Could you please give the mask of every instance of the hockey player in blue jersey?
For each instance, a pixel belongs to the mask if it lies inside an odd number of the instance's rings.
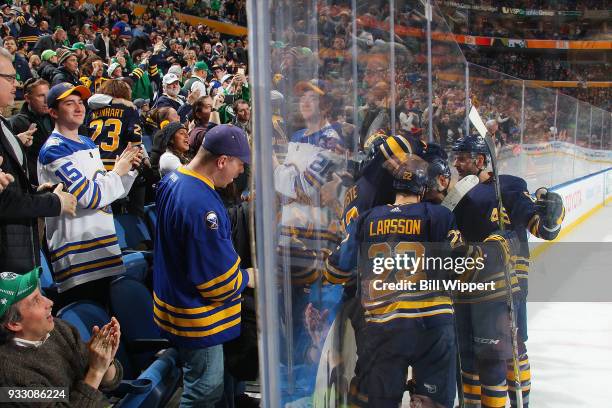
[[[423,268],[411,272],[405,269],[389,269],[380,274],[376,273],[377,258],[388,258],[404,254],[420,257],[441,249],[429,247],[431,242],[446,242],[448,251],[462,243],[452,212],[438,205],[421,202],[427,183],[427,163],[415,156],[397,170],[393,185],[396,194],[394,204],[382,205],[365,211],[354,220],[354,226],[341,245],[328,259],[326,277],[334,283],[344,283],[354,279],[360,281],[357,290],[364,312],[364,326],[360,333],[361,341],[356,372],[359,376],[359,383],[351,385],[358,388],[362,406],[377,407],[397,407],[405,391],[407,370],[410,365],[418,377],[416,391],[420,395],[428,396],[440,406],[452,407],[455,394],[455,339],[453,325],[453,308],[448,293],[442,290],[384,290],[381,283],[446,280],[450,275],[443,271]]]
[[[348,234],[340,246],[327,260],[326,278],[331,282],[347,284],[357,281],[356,290],[363,312],[361,327],[355,332],[358,358],[351,386],[350,400],[352,405],[374,407],[398,406],[406,388],[406,375],[408,366],[412,366],[416,383],[414,399],[431,399],[432,406],[452,408],[455,395],[456,354],[453,310],[450,292],[434,285],[422,290],[421,282],[454,281],[463,270],[424,266],[411,271],[397,267],[376,272],[377,257],[391,258],[407,254],[414,258],[429,259],[446,256],[454,259],[471,257],[472,248],[464,244],[451,211],[437,204],[422,201],[431,175],[448,174],[435,163],[430,173],[428,164],[417,156],[411,156],[396,171],[393,183],[396,197],[393,204],[380,205],[365,211],[351,222]],[[496,266],[510,259],[504,237],[493,233],[484,248],[488,256],[487,263]],[[403,283],[409,288],[385,290],[384,282]],[[416,285],[411,288],[404,282],[412,282]],[[489,268],[483,265],[484,274]],[[474,270],[465,273],[470,277]]]
[[[453,166],[457,169],[460,179],[469,175],[476,175],[480,182],[466,193],[454,210],[458,226],[465,240],[472,243],[482,242],[491,232],[497,230],[500,216],[506,230],[515,231],[520,244],[519,254],[515,257],[511,278],[512,291],[516,310],[516,323],[518,327],[520,380],[524,407],[528,406],[528,399],[530,387],[530,369],[525,344],[527,338],[526,315],[527,275],[529,264],[529,251],[527,241],[527,231],[540,238],[552,241],[558,234],[565,214],[561,196],[542,187],[536,191],[536,198],[532,198],[523,179],[509,175],[499,176],[503,206],[499,212],[495,191],[493,174],[486,171],[489,153],[484,139],[476,136],[468,136],[457,141],[453,148],[454,155]],[[504,407],[509,393],[512,406],[516,406],[515,389],[507,384],[515,381],[510,338],[510,321],[506,302],[507,288],[502,272],[496,276],[496,290],[486,294],[458,295],[456,309],[462,371],[463,389],[466,407]]]

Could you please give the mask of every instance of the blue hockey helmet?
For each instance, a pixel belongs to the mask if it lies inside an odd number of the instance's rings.
[[[452,152],[468,152],[478,154],[488,155],[489,153],[485,140],[479,136],[471,135],[465,137],[459,138],[455,143],[452,148]]]
[[[368,137],[364,144],[363,150],[358,151],[354,156],[349,159],[347,165],[349,173],[353,176],[354,180],[357,180],[362,174],[365,167],[373,160],[380,149],[380,146],[384,143],[388,136],[383,131],[377,131]]]
[[[395,191],[402,192],[410,192],[417,195],[423,195],[427,187],[428,179],[428,164],[418,157],[417,158],[409,160],[401,165],[394,173],[393,187]]]
[[[448,154],[437,144],[433,143],[429,143],[423,157],[429,164],[427,174],[428,172],[428,188],[438,189],[437,176],[441,175],[449,179],[451,178],[451,170],[448,163]]]
[[[476,157],[478,155],[485,155],[485,165],[489,155],[489,151],[485,141],[482,137],[474,135],[470,135],[458,139],[453,146],[452,149],[453,152],[458,153],[464,152],[471,153],[472,157]]]

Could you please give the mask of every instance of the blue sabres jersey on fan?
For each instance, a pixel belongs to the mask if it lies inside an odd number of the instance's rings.
[[[434,267],[416,267],[411,270],[394,268],[376,272],[376,258],[393,258],[406,254],[413,259],[449,255],[452,249],[464,243],[457,228],[453,214],[447,209],[439,205],[424,202],[412,204],[379,206],[364,213],[354,222],[355,228],[327,260],[326,277],[331,283],[345,283],[352,279],[356,267],[360,284],[360,298],[365,311],[365,320],[369,323],[390,326],[412,327],[416,325],[430,327],[451,322],[453,311],[450,295],[441,284],[424,290],[420,290],[420,281],[440,282],[449,278],[450,272]],[[381,282],[391,283],[414,282],[415,288],[402,288],[398,290],[388,290],[381,287]]]
[[[520,242],[520,252],[516,258],[514,266],[520,287],[522,296],[527,294],[527,282],[529,263],[529,252],[527,230],[536,236],[540,237],[540,230],[539,218],[536,214],[535,199],[529,194],[525,180],[521,178],[509,175],[500,175],[500,179],[503,207],[500,216],[495,191],[495,186],[492,178],[473,187],[461,200],[454,211],[458,226],[467,242],[482,242],[490,234],[499,229],[499,217],[501,217],[506,229],[515,231]]]
[[[241,309],[241,294],[248,281],[248,273],[239,268],[240,258],[234,249],[231,237],[231,224],[222,201],[209,179],[182,167],[168,175],[160,182],[157,192],[156,205],[158,215],[154,256],[154,321],[159,326],[162,335],[178,346],[191,348],[208,347],[226,342],[240,335]]]
[[[89,112],[86,121],[89,131],[89,135],[99,148],[101,157],[105,167],[109,171],[113,169],[116,157],[122,153],[130,142],[134,145],[142,143],[142,134],[139,115],[137,109],[130,101],[119,99],[114,101],[108,106]]]

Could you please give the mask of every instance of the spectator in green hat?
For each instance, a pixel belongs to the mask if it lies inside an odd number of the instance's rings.
[[[76,57],[77,55],[77,58],[80,64],[84,63],[86,58],[87,58],[87,54],[85,50],[86,48],[85,44],[82,42],[76,42],[70,47],[68,49],[73,52]]]
[[[206,79],[209,71],[208,66],[205,61],[199,61],[194,64],[193,71],[192,75],[190,79],[186,81],[182,89],[184,93],[192,92],[199,88],[200,92],[200,96],[206,95]]]
[[[120,327],[118,321],[114,318],[102,328],[93,327],[91,340],[86,344],[81,340],[77,329],[60,319],[54,319],[51,313],[53,302],[44,296],[38,288],[39,277],[41,269],[38,267],[25,274],[21,275],[10,272],[0,272],[0,357],[4,363],[0,367],[0,383],[4,386],[29,387],[35,384],[40,387],[58,387],[70,389],[66,396],[70,406],[106,407],[109,403],[103,393],[118,387],[123,371],[121,365],[114,359],[120,342]]]
[[[40,78],[45,80],[50,83],[52,82],[54,74],[55,69],[59,66],[57,65],[58,61],[57,54],[54,50],[48,49],[42,52],[41,57],[42,61],[38,69],[38,71]]]

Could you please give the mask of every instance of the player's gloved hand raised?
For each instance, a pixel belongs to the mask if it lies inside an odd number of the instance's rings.
[[[513,256],[519,253],[520,246],[520,242],[516,233],[511,230],[497,230],[488,236],[484,241],[487,245],[486,252],[487,259],[493,257],[499,262],[504,265],[510,263],[512,256]]]
[[[536,206],[537,212],[540,216],[543,225],[549,232],[553,232],[559,229],[563,220],[565,215],[565,211],[562,198],[559,194],[549,191],[546,188],[542,187],[536,190]]]

